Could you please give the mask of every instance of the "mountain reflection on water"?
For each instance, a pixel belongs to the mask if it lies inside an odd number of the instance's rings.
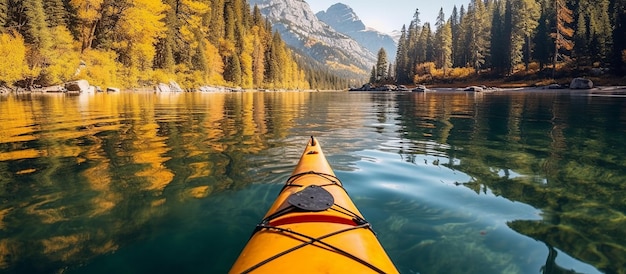
[[[296,163],[308,135],[316,135],[321,141],[327,156],[361,211],[375,227],[381,241],[401,272],[525,273],[540,271],[547,273],[601,272],[616,273],[626,272],[626,148],[623,143],[626,132],[626,98],[616,97],[596,97],[581,93],[513,92],[486,94],[444,92],[437,94],[397,93],[316,93],[294,92],[268,93],[139,93],[64,95],[0,95],[0,273],[39,273],[62,272],[86,273],[175,271],[225,273]]]

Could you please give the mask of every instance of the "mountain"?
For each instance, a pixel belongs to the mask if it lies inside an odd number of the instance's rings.
[[[353,10],[351,7],[341,3],[337,3],[328,8],[326,11],[319,11],[316,15],[321,21],[327,24],[336,30],[352,38],[365,47],[373,53],[377,54],[380,48],[384,48],[387,54],[389,60],[395,60],[395,57],[397,49],[397,44],[391,36],[377,31],[373,29],[368,29]]]
[[[250,5],[258,7],[263,15],[270,21],[274,30],[280,33],[284,41],[298,52],[309,56],[343,76],[352,77],[367,77],[376,60],[375,54],[350,37],[337,31],[317,18],[305,0],[249,0]]]

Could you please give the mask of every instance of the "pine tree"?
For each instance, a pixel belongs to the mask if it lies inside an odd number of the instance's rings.
[[[63,4],[62,0],[48,0],[44,1],[44,8],[46,12],[48,25],[51,27],[62,26],[66,26],[67,24],[68,15],[66,10]]]
[[[371,83],[376,83],[378,82],[377,77],[378,74],[377,71],[375,64],[372,68],[370,75],[369,83],[370,82]]]
[[[626,74],[626,35],[623,34],[626,33],[626,0],[615,0],[611,8],[614,11],[613,16],[614,25],[613,36],[613,48],[611,61],[616,75],[623,76]]]
[[[540,19],[541,15],[541,9],[538,3],[534,0],[524,0],[520,2],[522,5],[521,12],[522,14],[521,19],[518,23],[521,32],[525,39],[525,57],[524,61],[526,70],[529,71],[529,64],[531,59],[532,37],[536,32],[536,30],[539,24],[538,20]]]
[[[552,63],[551,56],[554,43],[550,35],[550,26],[552,25],[550,19],[554,18],[553,12],[551,10],[549,5],[542,5],[542,14],[538,21],[537,33],[534,38],[533,41],[535,45],[534,58],[539,62],[539,66],[540,70],[543,70],[546,64]]]
[[[379,81],[385,81],[388,76],[387,68],[388,64],[387,56],[386,52],[384,48],[380,48],[377,55],[376,72],[376,80]]]
[[[455,4],[453,10],[449,21],[450,21],[452,41],[452,66],[456,67],[461,66],[459,63],[459,54],[461,51],[461,39],[462,35],[460,34],[461,30],[459,13]]]
[[[425,22],[421,29],[416,47],[415,53],[415,61],[412,66],[414,66],[431,60],[428,55],[429,40],[431,35],[430,22]]]
[[[462,5],[460,9],[459,16],[459,20],[457,33],[454,37],[454,40],[457,40],[458,45],[457,52],[455,58],[455,67],[467,67],[469,64],[469,47],[467,47],[469,40],[470,35],[468,35],[466,15],[466,11],[464,6]]]
[[[489,39],[491,35],[488,22],[487,11],[482,0],[473,0],[468,8],[468,12],[463,21],[466,29],[466,40],[468,50],[467,54],[469,58],[469,63],[476,70],[477,74],[484,66],[489,54]]]
[[[396,55],[395,68],[395,75],[397,83],[408,83],[409,81],[407,69],[407,65],[409,61],[408,52],[408,43],[406,30],[406,26],[403,24],[401,31],[401,35],[398,42],[398,46]]]
[[[211,20],[209,26],[209,33],[208,38],[210,42],[216,45],[219,44],[221,38],[225,38],[225,29],[226,31],[225,24],[224,16],[225,10],[225,0],[211,0]]]
[[[498,4],[494,10],[494,13],[492,17],[492,27],[491,50],[491,64],[493,72],[501,75],[510,72],[510,45],[511,41],[510,37],[512,21],[511,16],[511,1],[498,1]]]
[[[6,26],[9,20],[9,15],[8,10],[9,12],[8,4],[8,0],[0,0],[0,33],[3,33]]]
[[[558,62],[561,55],[561,49],[568,51],[570,51],[574,48],[574,44],[572,40],[570,40],[573,36],[574,30],[567,25],[574,21],[573,16],[573,12],[568,8],[565,0],[554,0],[555,18],[556,23],[555,32],[551,34],[554,40],[555,50],[553,62],[553,79],[555,76],[556,70],[556,66]],[[566,58],[561,57],[562,60]]]
[[[531,38],[535,31],[538,25],[538,20],[541,14],[540,7],[536,1],[537,0],[520,0],[518,1],[507,1],[507,6],[508,14],[510,14],[511,22],[510,38],[511,42],[510,54],[511,58],[510,63],[510,73],[516,65],[520,64],[524,61],[527,71],[529,65],[531,42],[532,42]]]
[[[239,57],[236,53],[230,59],[225,72],[224,78],[228,81],[237,86],[241,85],[242,81],[242,74],[240,61]]]
[[[444,13],[442,8],[441,8],[438,15],[436,25],[435,46],[434,46],[436,54],[436,63],[438,67],[443,69],[445,75],[447,69],[452,66],[452,38],[451,23],[446,22]]]
[[[416,9],[413,19],[410,23],[407,36],[407,51],[408,59],[406,64],[406,74],[409,79],[413,79],[413,75],[415,74],[415,68],[417,64],[424,61],[420,59],[421,55],[420,53],[423,47],[420,43],[420,36],[422,31],[419,9]]]
[[[612,41],[612,28],[610,20],[609,7],[609,0],[578,0],[576,27],[575,36],[576,52],[579,57],[588,57],[590,62],[600,62],[608,60],[610,54]]]

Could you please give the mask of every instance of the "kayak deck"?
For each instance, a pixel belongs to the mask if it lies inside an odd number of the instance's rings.
[[[231,269],[230,273],[394,273],[398,272],[377,239],[369,224],[355,206],[327,161],[317,140],[312,136],[296,167],[275,201],[263,219],[257,226],[252,236]]]

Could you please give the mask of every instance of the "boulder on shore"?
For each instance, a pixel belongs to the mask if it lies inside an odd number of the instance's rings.
[[[169,81],[170,85],[169,85],[172,92],[183,92],[183,90],[180,86],[176,81]]]
[[[90,88],[89,82],[86,80],[76,80],[78,81],[73,81],[65,83],[65,89],[69,92],[81,93],[82,92],[88,92]]]
[[[486,87],[482,86],[470,86],[466,88],[465,87],[464,91],[477,92],[482,92],[484,91]]]
[[[593,82],[591,80],[583,78],[574,78],[571,82],[569,88],[572,89],[592,89],[594,86]]]
[[[155,87],[155,91],[158,92],[182,92],[183,90],[178,83],[174,81],[170,81],[169,84],[169,85],[164,83],[160,83]]]

